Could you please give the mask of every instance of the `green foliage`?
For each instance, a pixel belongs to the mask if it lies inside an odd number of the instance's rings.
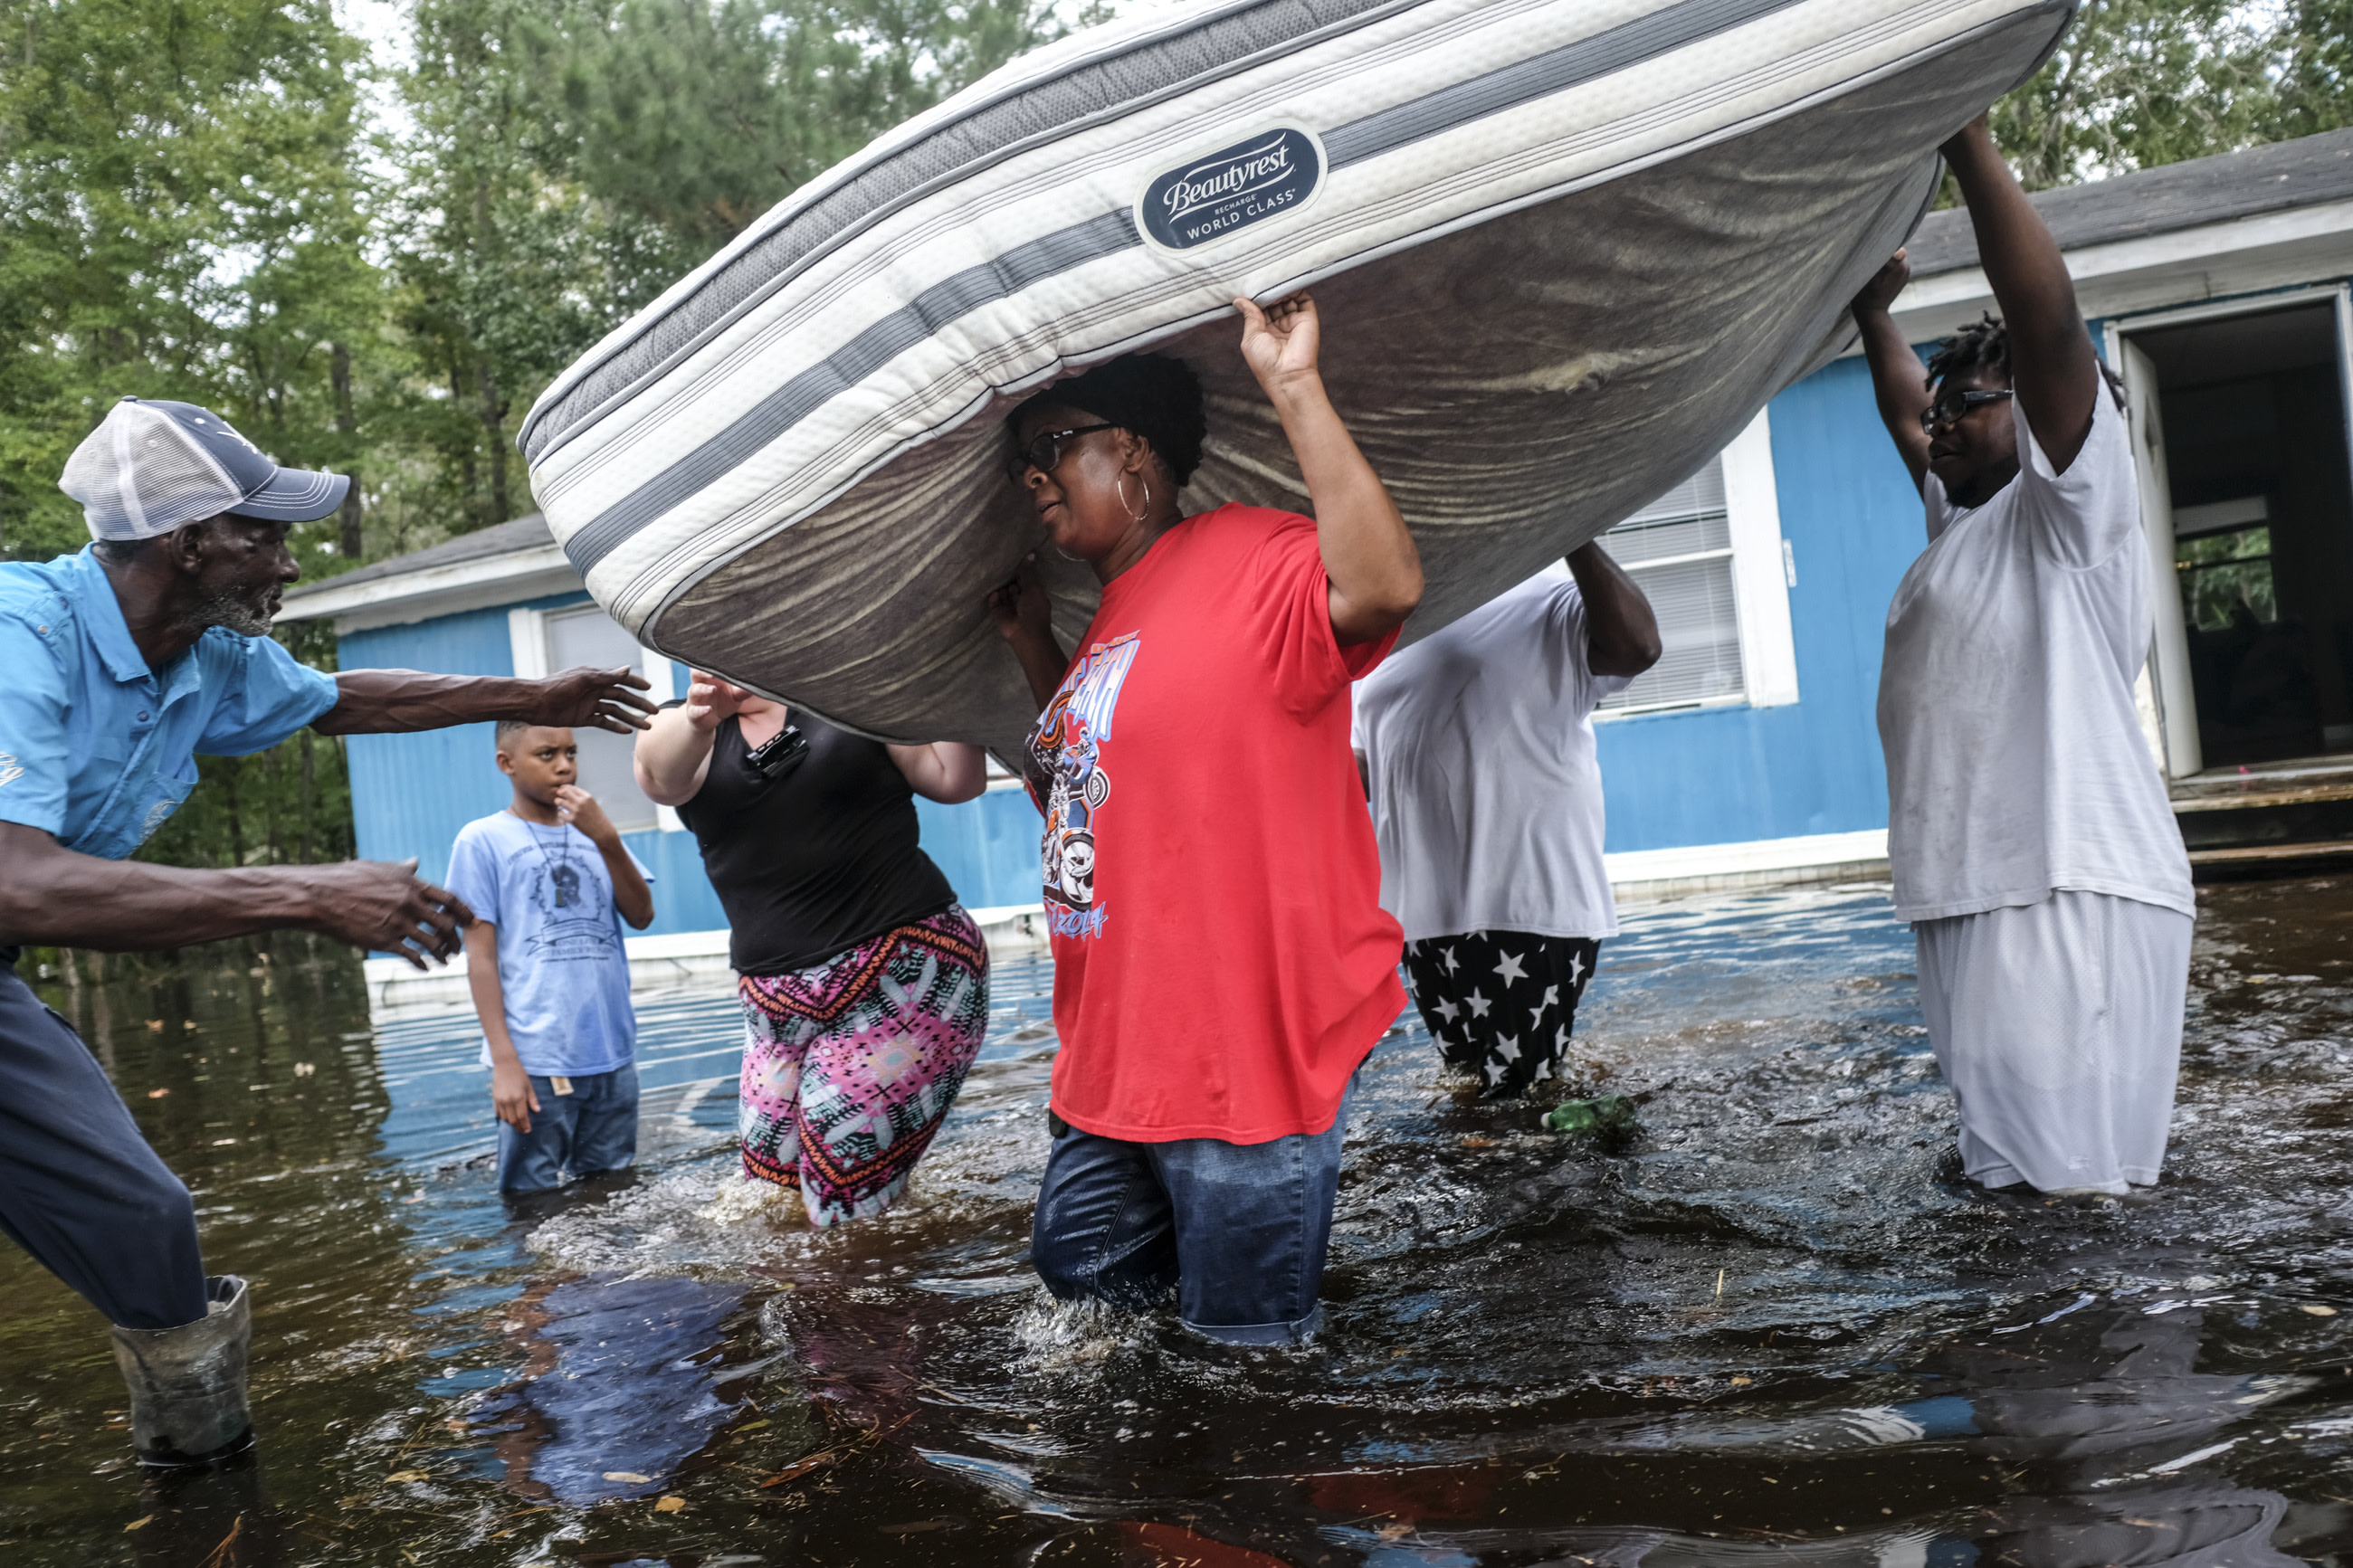
[[[2070,33],[2042,72],[1997,105],[1991,121],[1997,142],[2029,189],[2234,150],[2260,140],[2274,106],[2274,77],[2282,46],[2281,34],[2240,0],[2086,0]]]
[[[354,853],[348,780],[342,740],[306,730],[277,747],[247,757],[201,757],[199,785],[134,858],[167,865],[216,867],[314,863],[349,858]],[[333,634],[324,622],[296,622],[280,626],[276,635],[301,662],[331,671],[335,668]]]
[[[2275,110],[2263,128],[2265,139],[2286,139],[2353,125],[2353,0],[2292,0],[2278,35],[2283,55]]]
[[[78,511],[54,487],[66,454],[122,394],[191,399],[216,406],[289,462],[325,463],[355,456],[332,416],[328,342],[375,330],[382,307],[364,250],[367,223],[352,157],[357,131],[356,44],[335,26],[325,0],[0,0],[0,545],[16,556],[44,556],[83,541]]]
[[[1011,0],[412,0],[408,67],[382,77],[323,0],[0,0],[0,557],[43,559],[86,542],[79,510],[55,488],[67,455],[120,395],[174,397],[216,407],[282,462],[357,475],[345,514],[297,531],[297,556],[313,577],[522,514],[532,503],[513,438],[518,416],[566,363],[807,179],[1056,28],[1048,11]],[[203,760],[201,786],[141,855],[175,864],[223,866],[347,857],[353,842],[342,744],[308,732],[254,758]],[[332,668],[332,636],[322,626],[290,625],[280,634],[307,662]],[[372,127],[364,112],[371,86],[397,94],[398,113]]]

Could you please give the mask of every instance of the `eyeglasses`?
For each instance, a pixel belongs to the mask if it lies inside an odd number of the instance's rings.
[[[1981,405],[2011,399],[2015,392],[2005,390],[1965,390],[1945,394],[1921,411],[1920,423],[1924,431],[1932,431],[1941,425],[1953,425]]]
[[[1008,463],[1007,473],[1018,486],[1031,468],[1050,475],[1063,457],[1063,443],[1073,437],[1120,427],[1107,422],[1042,433],[1017,450]]]
[[[805,735],[794,725],[787,723],[780,732],[747,754],[748,766],[771,783],[780,780],[796,769],[805,759],[808,752],[808,743]]]

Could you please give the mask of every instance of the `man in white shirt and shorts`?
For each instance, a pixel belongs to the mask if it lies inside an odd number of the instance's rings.
[[[1447,1063],[1478,1078],[1482,1099],[1514,1098],[1556,1075],[1602,941],[1619,931],[1603,861],[1603,805],[1591,711],[1658,660],[1662,649],[1654,616],[1641,590],[1594,542],[1388,660],[1356,686],[1353,744],[1373,812],[1381,864],[1381,903],[1404,927],[1406,972],[1417,1004]]]
[[[2060,249],[1996,150],[1981,117],[1942,148],[1971,214],[1986,273],[2001,312],[1944,341],[1923,371],[1888,311],[1909,275],[1901,251],[1853,302],[1883,420],[1925,500],[1929,544],[1899,584],[1888,618],[1877,715],[1890,780],[1890,855],[1898,917],[1915,924],[1920,997],[1933,1046],[1957,1102],[1963,1171],[1983,1186],[2116,1194],[2158,1180],[2175,1088],[2195,905],[2186,852],[2137,713],[2134,687],[2152,638],[2152,582],[2126,418],[2094,351]]]

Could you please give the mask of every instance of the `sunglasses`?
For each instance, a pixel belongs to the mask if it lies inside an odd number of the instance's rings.
[[[1968,390],[1944,394],[1920,413],[1920,423],[1924,431],[1932,431],[1940,426],[1952,426],[1980,405],[2010,399],[2015,395],[2012,390]]]
[[[795,726],[788,722],[779,733],[748,753],[746,760],[749,766],[765,779],[773,782],[780,780],[795,770],[806,758],[809,750],[807,737]]]
[[[1013,482],[1019,486],[1032,468],[1050,476],[1064,456],[1064,443],[1077,437],[1120,427],[1107,422],[1042,433],[1017,450],[1008,461],[1007,470]]]

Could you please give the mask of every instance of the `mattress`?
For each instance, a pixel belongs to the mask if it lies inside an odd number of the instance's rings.
[[[1417,536],[1428,585],[1407,637],[1439,628],[1655,498],[1709,459],[1778,390],[1838,351],[1845,302],[1918,221],[1939,178],[1936,145],[2041,63],[2072,18],[2073,0],[1232,0],[1089,29],[1013,62],[808,184],[566,370],[537,402],[520,434],[537,500],[595,598],[647,645],[881,739],[1017,744],[1035,709],[982,598],[1037,550],[1066,647],[1084,630],[1098,594],[1086,567],[1058,558],[1004,472],[1006,413],[1055,379],[1144,348],[1187,359],[1206,385],[1210,433],[1186,510],[1236,500],[1306,510],[1307,499],[1278,424],[1240,361],[1232,298],[1315,289],[1330,394]]]

